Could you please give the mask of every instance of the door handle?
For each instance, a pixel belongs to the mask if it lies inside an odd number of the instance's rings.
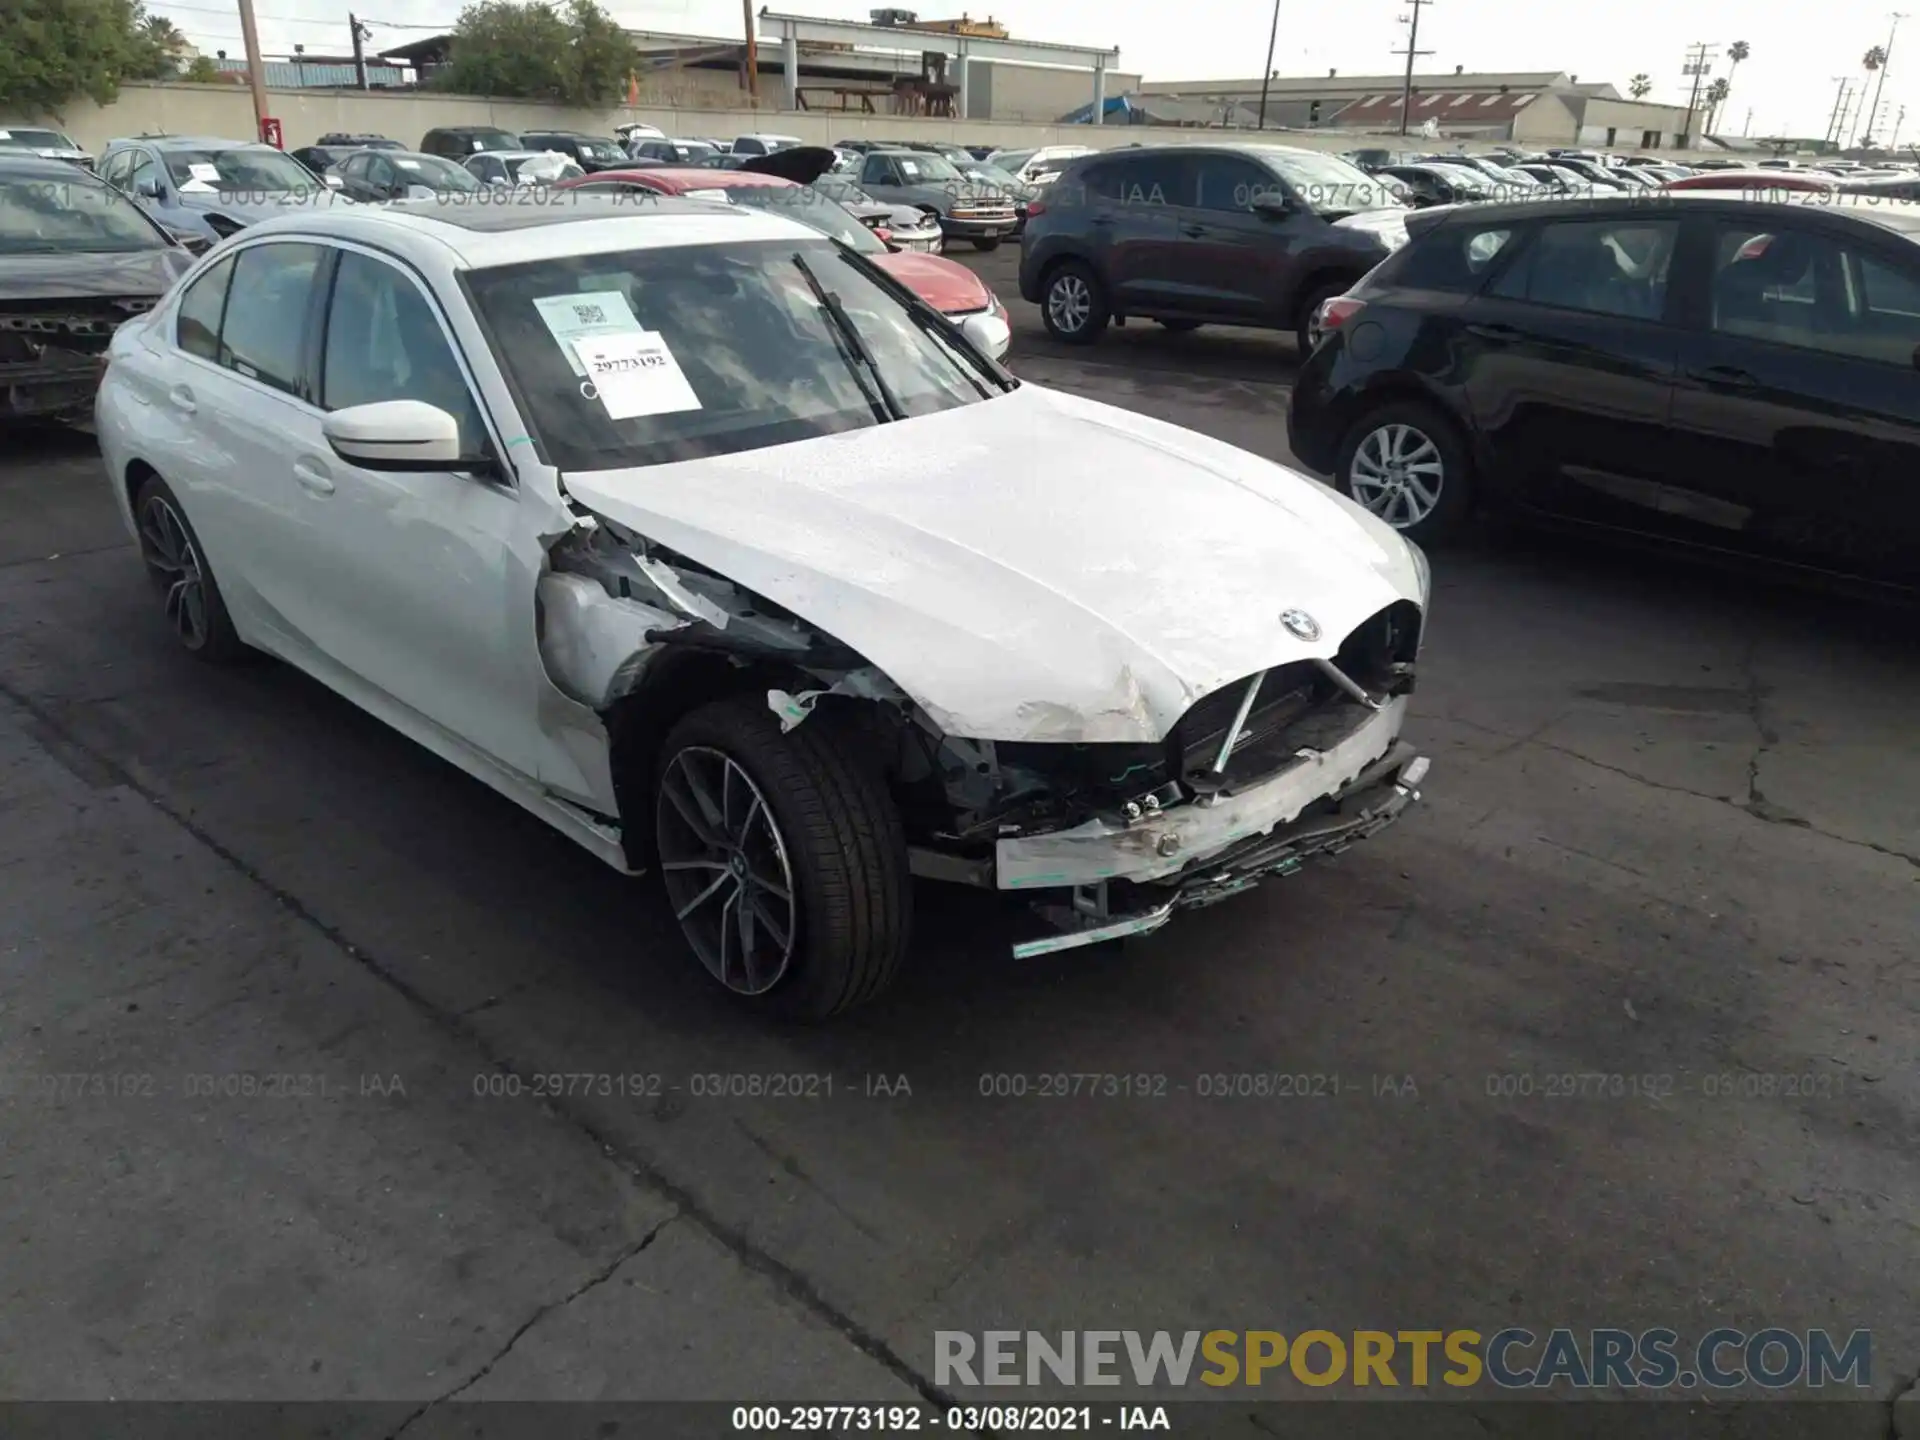
[[[1706,367],[1692,374],[1690,378],[1708,383],[1730,388],[1745,389],[1756,388],[1759,382],[1751,373],[1737,367],[1719,365]]]
[[[1469,333],[1481,338],[1501,342],[1510,342],[1520,340],[1522,332],[1515,327],[1498,323],[1470,323],[1465,328]]]
[[[1114,219],[1111,215],[1097,214],[1090,218],[1090,223],[1097,226],[1110,226],[1115,223]]]
[[[1208,233],[1208,227],[1202,225],[1189,223],[1181,226],[1182,233],[1190,237],[1201,237]]]
[[[169,403],[175,408],[185,414],[193,414],[197,407],[192,392],[185,385],[177,385],[170,390],[168,396]]]
[[[304,488],[317,495],[328,495],[334,492],[335,486],[326,469],[319,461],[303,458],[295,462],[294,471],[295,478]]]

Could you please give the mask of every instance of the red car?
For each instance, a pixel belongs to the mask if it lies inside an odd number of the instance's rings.
[[[1661,188],[1670,191],[1712,190],[1757,191],[1836,192],[1840,184],[1835,178],[1775,169],[1705,171],[1666,182]]]
[[[941,256],[891,249],[878,235],[837,202],[795,180],[747,169],[658,167],[603,171],[561,182],[557,188],[593,190],[649,190],[661,194],[697,198],[719,198],[784,214],[845,242],[941,312],[955,320],[984,311],[1004,321],[1007,312],[988,286],[969,268]],[[790,150],[777,157],[757,157],[791,166],[803,151]],[[830,165],[832,151],[821,151]]]

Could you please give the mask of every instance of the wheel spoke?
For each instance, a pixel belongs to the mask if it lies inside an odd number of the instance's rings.
[[[1418,501],[1422,514],[1430,511],[1437,502],[1439,487],[1437,483],[1430,486],[1423,482],[1419,474],[1409,474],[1407,481],[1408,493]]]
[[[744,847],[753,829],[755,821],[761,816],[763,807],[761,797],[755,792],[750,802],[747,813],[737,830],[731,832],[740,846]],[[732,773],[731,767],[728,773]]]
[[[739,901],[740,893],[737,885],[721,908],[719,920],[719,979],[726,985],[729,971],[728,960],[729,940],[734,932],[734,925],[727,911]],[[750,971],[747,978],[750,990],[753,982]]]
[[[756,886],[749,894],[749,902],[760,923],[769,933],[782,952],[786,951],[790,943],[790,911],[784,916],[777,914],[773,908],[767,904],[765,894]]]
[[[694,911],[716,894],[722,887],[734,881],[731,872],[723,869],[722,873],[676,912],[676,919],[683,921]],[[735,881],[736,892],[739,887]]]
[[[726,849],[724,840],[712,827],[703,808],[693,794],[683,759],[677,759],[674,766],[662,780],[662,792],[687,826],[703,845],[716,852]]]
[[[755,908],[751,902],[751,896],[742,888],[729,902],[733,907],[743,964],[749,983],[758,986],[760,978],[754,963],[756,935],[755,928]]]

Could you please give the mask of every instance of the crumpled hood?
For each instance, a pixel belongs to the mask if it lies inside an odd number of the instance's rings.
[[[103,253],[69,252],[53,255],[9,255],[0,266],[0,300],[115,297],[120,298],[152,297],[157,301],[194,262],[194,257],[182,247],[170,246],[145,250]]]
[[[1008,741],[1138,742],[1159,740],[1201,696],[1266,667],[1333,653],[1355,625],[1396,600],[1420,598],[1411,551],[1390,528],[1318,483],[1244,451],[1152,419],[1028,384],[1009,394],[942,413],[801,443],[670,465],[565,475],[562,485],[580,504],[774,601],[867,657],[953,736]],[[1316,618],[1322,639],[1304,644],[1280,625],[1280,613],[1297,607]]]

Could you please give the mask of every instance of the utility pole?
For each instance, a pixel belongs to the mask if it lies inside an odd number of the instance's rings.
[[[1750,106],[1743,124],[1742,134],[1743,138],[1749,137],[1751,124],[1754,112]]]
[[[256,116],[256,140],[265,140],[265,122],[269,115],[264,76],[264,63],[261,55],[253,0],[238,0],[238,5],[251,90]]]
[[[1901,106],[1897,112],[1892,134],[1886,147],[1890,153],[1896,148],[1900,131],[1903,125],[1906,107]]]
[[[1834,77],[1839,86],[1833,110],[1830,114],[1829,124],[1823,138],[1823,144],[1836,143],[1836,137],[1840,132],[1848,91],[1852,83],[1851,76]]]
[[[1891,16],[1890,30],[1878,74],[1866,140],[1871,143],[1872,133],[1879,123],[1881,94],[1893,51],[1894,40],[1900,22],[1909,16],[1895,11]]]
[[[1404,136],[1409,133],[1413,70],[1417,56],[1433,54],[1433,51],[1421,51],[1417,49],[1418,29],[1421,11],[1424,6],[1432,4],[1435,0],[1410,0],[1411,17],[1402,17],[1402,22],[1410,25],[1408,45],[1405,52],[1406,62],[1403,84],[1402,110],[1399,133]]]
[[[369,89],[364,46],[365,42],[371,35],[370,29],[361,23],[356,16],[350,13],[349,18],[357,88],[363,91]]]
[[[1693,81],[1687,111],[1685,143],[1690,146],[1694,139],[1694,125],[1701,83],[1704,77],[1711,73],[1713,55],[1718,51],[1719,46],[1702,43],[1696,43],[1689,48],[1683,74],[1691,76]]]
[[[1277,29],[1280,7],[1280,0],[1275,0],[1265,67],[1263,71],[1262,85],[1256,129],[1264,130],[1269,84],[1272,74],[1273,58],[1277,36]]]
[[[752,8],[752,0],[742,0],[745,29],[744,80],[751,108],[758,108],[758,78],[757,43],[755,19]]]

